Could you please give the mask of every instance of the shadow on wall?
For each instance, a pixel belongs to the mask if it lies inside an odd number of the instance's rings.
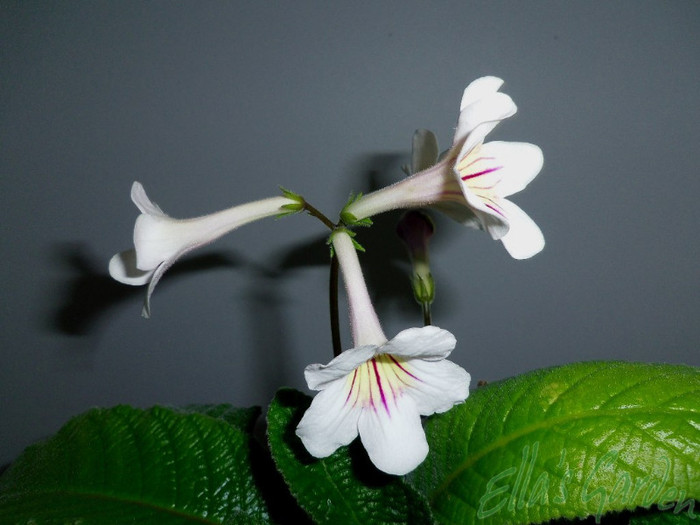
[[[67,269],[70,274],[67,282],[62,284],[62,288],[57,301],[52,307],[47,324],[50,331],[73,336],[83,336],[93,333],[109,311],[123,302],[145,297],[145,287],[124,285],[112,279],[106,271],[106,262],[94,256],[81,244],[60,244],[53,251],[54,266]],[[239,266],[240,262],[236,258],[222,252],[191,257],[180,262],[167,272],[167,277],[159,286],[168,286],[167,281],[171,278],[176,279],[185,275],[210,269]]]

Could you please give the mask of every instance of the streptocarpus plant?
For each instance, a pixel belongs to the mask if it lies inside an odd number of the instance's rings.
[[[175,219],[165,214],[135,181],[130,196],[141,212],[134,227],[134,249],[116,254],[108,264],[111,277],[128,285],[147,285],[144,315],[149,316],[152,291],[167,269],[183,256],[251,222],[265,218],[307,212],[329,229],[331,276],[342,274],[349,305],[353,347],[343,351],[334,332],[332,361],[306,367],[305,376],[314,398],[282,387],[266,413],[266,440],[254,431],[261,410],[209,405],[141,410],[125,406],[92,410],[71,420],[53,438],[28,448],[0,479],[0,523],[139,523],[143,524],[320,523],[336,524],[401,523],[526,524],[568,519],[621,520],[631,523],[689,523],[697,518],[695,504],[700,495],[700,370],[688,366],[613,362],[579,363],[535,371],[469,391],[470,374],[446,358],[459,347],[451,332],[432,325],[430,306],[435,297],[426,241],[434,229],[424,212],[408,211],[398,228],[413,264],[412,289],[423,310],[425,326],[406,328],[390,339],[384,333],[370,299],[357,252],[362,249],[352,228],[372,225],[371,217],[394,208],[433,208],[470,227],[484,230],[516,259],[531,258],[545,247],[539,227],[509,197],[526,187],[543,166],[542,150],[529,143],[484,142],[496,124],[517,112],[511,97],[500,92],[502,80],[483,76],[464,89],[452,145],[440,156],[435,135],[423,129],[415,133],[408,177],[372,193],[351,198],[334,222],[293,191],[193,219]]]

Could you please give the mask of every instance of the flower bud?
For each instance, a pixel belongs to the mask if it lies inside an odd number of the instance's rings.
[[[435,286],[430,270],[428,247],[428,242],[434,231],[434,224],[430,217],[422,211],[410,210],[403,215],[397,226],[397,233],[407,248],[412,266],[412,285],[414,296],[417,302],[425,307],[433,302],[435,294]]]

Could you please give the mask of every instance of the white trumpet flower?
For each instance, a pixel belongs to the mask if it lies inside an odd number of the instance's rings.
[[[150,313],[150,298],[156,285],[166,270],[172,266],[180,257],[193,250],[208,244],[241,226],[260,219],[287,213],[293,208],[299,208],[299,201],[287,197],[279,196],[244,204],[211,214],[195,218],[185,219],[176,219],[167,215],[154,203],[148,197],[142,185],[138,182],[134,182],[131,191],[131,199],[141,212],[135,223],[133,239],[135,248],[114,255],[109,262],[109,273],[116,280],[122,283],[135,286],[148,284],[143,316],[148,317]]]

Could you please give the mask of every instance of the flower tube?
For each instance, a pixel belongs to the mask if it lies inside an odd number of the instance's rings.
[[[135,248],[114,255],[109,262],[109,273],[116,281],[135,286],[149,284],[143,314],[147,318],[150,313],[150,298],[154,288],[166,270],[185,254],[209,243],[245,224],[268,217],[287,213],[301,209],[301,201],[285,196],[274,197],[244,204],[208,215],[187,219],[176,219],[167,215],[154,203],[148,197],[142,185],[138,182],[134,182],[131,190],[131,199],[141,212],[135,223],[133,239]]]

